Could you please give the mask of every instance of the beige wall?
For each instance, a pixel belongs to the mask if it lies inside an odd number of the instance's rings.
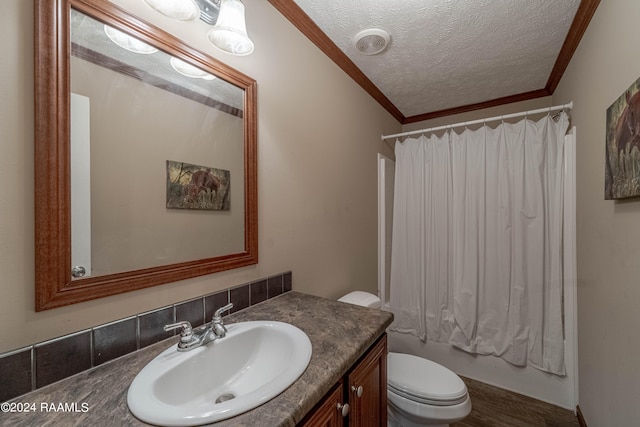
[[[154,22],[193,45],[256,79],[258,83],[259,239],[260,261],[258,265],[39,313],[34,313],[33,78],[33,1],[4,0],[0,23],[4,36],[0,43],[4,57],[0,62],[0,127],[2,138],[0,149],[0,177],[4,190],[0,202],[0,352],[61,335],[276,273],[292,270],[294,290],[334,298],[351,289],[376,290],[377,277],[376,152],[391,153],[380,140],[379,135],[398,132],[401,125],[264,0],[245,0],[249,32],[255,44],[255,53],[246,57],[235,57],[216,51],[206,40],[206,25],[200,22],[188,25],[152,15]],[[144,1],[117,0],[129,8],[146,12]]]
[[[413,131],[472,121],[514,113],[519,113],[525,111],[529,111],[552,106],[552,98],[549,96],[526,101],[512,103],[495,107],[447,116],[437,118],[409,124],[403,126],[403,132]],[[516,122],[522,118],[516,118],[509,120],[504,120],[508,122]],[[495,127],[499,122],[488,123],[490,127]],[[471,125],[470,128],[476,129],[482,125]],[[464,127],[459,127],[454,130],[459,133]],[[536,120],[543,115],[538,115],[531,118]],[[416,134],[414,137],[420,136]],[[438,133],[445,131],[439,131]]]
[[[240,252],[244,251],[244,168],[243,119],[86,61],[72,57],[72,92],[89,97],[91,116],[91,168],[91,275],[102,275]],[[229,171],[231,209],[218,211],[177,209],[166,209],[166,160],[190,163]],[[146,108],[142,108],[144,102],[150,102]],[[132,106],[126,110],[123,105]]]
[[[640,308],[640,200],[604,201],[604,171],[606,110],[640,75],[640,55],[636,54],[640,37],[640,3],[635,0],[604,0],[600,5],[553,97],[555,104],[574,100],[572,119],[577,128],[577,251],[578,285],[579,383],[579,403],[589,427],[637,425],[640,418],[638,405],[640,401]]]

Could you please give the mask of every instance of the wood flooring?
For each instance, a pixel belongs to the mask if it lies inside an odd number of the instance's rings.
[[[469,416],[460,422],[451,424],[452,427],[579,427],[579,423],[573,412],[538,400],[467,378],[462,378],[466,384],[472,401],[472,410]]]

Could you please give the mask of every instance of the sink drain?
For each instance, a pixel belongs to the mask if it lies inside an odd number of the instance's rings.
[[[225,394],[221,394],[215,401],[216,404],[225,402],[229,400],[234,399],[236,396],[234,394],[230,393],[223,393]]]

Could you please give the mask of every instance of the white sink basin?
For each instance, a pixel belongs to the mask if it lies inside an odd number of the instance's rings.
[[[229,418],[250,410],[272,399],[292,384],[305,371],[311,356],[311,342],[305,333],[293,325],[274,321],[255,321],[227,325],[228,331],[226,336],[187,352],[178,352],[175,345],[161,353],[141,370],[130,386],[127,398],[129,409],[140,420],[153,424],[167,426],[190,426],[210,423]]]

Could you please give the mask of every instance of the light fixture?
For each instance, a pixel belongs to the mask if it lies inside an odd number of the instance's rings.
[[[210,42],[219,49],[230,54],[242,56],[252,53],[255,46],[247,34],[245,19],[245,8],[241,0],[144,0],[148,5],[163,15],[184,21],[196,19],[198,17],[204,22],[214,27],[206,34]]]
[[[195,0],[195,1],[200,9],[200,19],[206,23],[211,26],[215,25],[218,17],[220,6],[220,0]]]
[[[228,53],[236,55],[247,55],[253,52],[254,45],[247,34],[245,22],[244,9],[244,4],[239,0],[221,0],[220,10],[216,24],[207,34],[209,41],[218,48]]]
[[[211,80],[215,79],[215,76],[177,58],[171,56],[170,63],[173,69],[179,73],[187,77],[194,78],[200,78],[206,80]]]
[[[183,21],[192,21],[196,19],[200,16],[200,9],[194,0],[144,0],[151,8],[168,17]]]
[[[104,32],[111,41],[122,48],[134,53],[143,54],[152,54],[159,50],[127,34],[107,25],[104,25]]]

